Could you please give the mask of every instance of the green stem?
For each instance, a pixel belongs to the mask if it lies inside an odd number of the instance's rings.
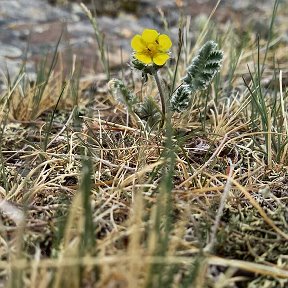
[[[160,97],[161,102],[162,114],[162,119],[160,124],[160,128],[162,128],[164,124],[165,120],[166,112],[166,104],[164,95],[159,78],[156,70],[154,70],[153,73],[154,78],[156,82]]]

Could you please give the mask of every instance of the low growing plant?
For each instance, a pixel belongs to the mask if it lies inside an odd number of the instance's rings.
[[[172,42],[168,35],[159,33],[155,30],[149,29],[145,29],[141,36],[139,33],[132,38],[131,45],[134,51],[131,63],[132,68],[141,71],[143,81],[147,83],[149,75],[153,77],[156,83],[160,99],[160,104],[151,96],[146,97],[142,100],[132,91],[130,91],[122,81],[118,79],[112,79],[109,83],[109,87],[112,94],[115,99],[128,107],[128,111],[136,115],[151,129],[158,127],[161,128],[165,125],[166,118],[169,111],[182,113],[190,108],[193,98],[198,91],[202,91],[207,89],[218,71],[220,70],[223,59],[223,52],[218,49],[218,45],[213,41],[209,41],[205,43],[192,60],[190,65],[186,69],[187,72],[182,79],[182,83],[171,93],[165,93],[159,75],[161,69],[163,69],[170,57],[169,51],[172,46]],[[179,56],[181,49],[181,43],[179,43]],[[173,87],[174,82],[168,87]]]

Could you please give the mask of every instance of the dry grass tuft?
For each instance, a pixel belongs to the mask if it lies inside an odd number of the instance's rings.
[[[216,31],[225,54],[225,61],[221,73],[207,92],[195,96],[191,109],[184,114],[174,114],[172,119],[173,137],[169,136],[169,129],[149,132],[120,105],[113,100],[106,87],[93,80],[90,86],[78,78],[74,69],[64,88],[61,78],[52,72],[46,80],[46,87],[40,98],[33,98],[44,83],[28,84],[25,80],[25,74],[19,74],[19,79],[4,92],[1,98],[0,189],[1,232],[0,241],[0,285],[8,287],[133,287],[288,287],[288,215],[287,108],[287,72],[281,63],[287,62],[280,30],[275,29],[275,37],[271,41],[266,60],[266,70],[259,79],[257,72],[257,47],[252,36],[240,48],[241,36],[236,33],[239,27],[230,27],[231,32],[226,34],[208,24],[205,31],[206,37],[215,38]],[[137,86],[134,92],[157,96],[154,83],[149,79],[145,87]],[[260,62],[264,59],[266,42],[259,42]],[[178,82],[184,69],[185,56],[179,67]],[[166,81],[171,75],[167,69],[163,76]],[[275,67],[276,59],[281,67]],[[247,63],[252,70],[249,74]],[[124,80],[131,84],[131,79]]]

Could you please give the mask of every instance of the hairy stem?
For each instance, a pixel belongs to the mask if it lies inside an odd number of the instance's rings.
[[[159,78],[156,70],[154,70],[153,73],[154,78],[156,82],[160,97],[162,112],[162,117],[160,125],[160,128],[162,128],[164,124],[165,120],[166,112],[166,103],[164,95]]]

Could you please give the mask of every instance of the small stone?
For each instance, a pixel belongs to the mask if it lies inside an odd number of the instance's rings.
[[[14,46],[5,44],[2,43],[1,46],[0,53],[0,57],[5,57],[13,59],[13,58],[17,58],[21,57],[22,53],[22,51],[18,48]]]
[[[83,37],[84,36],[94,35],[94,30],[92,26],[88,20],[79,22],[72,23],[68,23],[67,25],[67,29],[69,33],[73,36]]]

